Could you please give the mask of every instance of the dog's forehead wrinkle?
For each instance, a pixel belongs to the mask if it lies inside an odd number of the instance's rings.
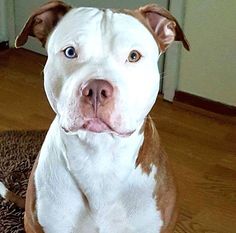
[[[48,47],[49,52],[53,50],[56,51],[60,51],[64,46],[72,44],[83,45],[88,38],[95,38],[95,36],[91,36],[96,34],[96,41],[98,38],[97,34],[98,30],[98,23],[101,18],[101,14],[99,10],[95,8],[76,8],[69,11],[58,24],[58,25],[53,32],[49,40]],[[73,27],[70,26],[73,25]]]
[[[104,10],[100,10],[96,8],[76,8],[72,10],[65,16],[56,29],[57,33],[53,33],[53,35],[49,42],[50,46],[56,46],[53,51],[59,51],[67,45],[74,44],[81,49],[87,50],[86,55],[96,56],[94,55],[103,56],[107,56],[118,47],[126,47],[130,48],[135,46],[135,44],[141,44],[145,41],[147,41],[146,45],[152,43],[153,38],[148,30],[135,18],[129,15],[123,13],[115,12],[109,9]],[[73,24],[73,28],[69,26]],[[120,45],[124,43],[124,46]]]

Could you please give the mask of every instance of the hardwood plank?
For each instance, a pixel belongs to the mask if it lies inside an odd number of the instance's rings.
[[[26,50],[20,49],[19,50],[11,49],[0,53],[0,126],[0,130],[25,129],[44,129],[48,128],[54,116],[54,114],[51,109],[46,98],[43,87],[43,77],[42,72],[46,57],[32,53]]]

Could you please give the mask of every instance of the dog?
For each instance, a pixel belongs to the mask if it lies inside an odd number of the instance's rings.
[[[168,233],[173,232],[177,217],[176,186],[167,156],[160,144],[158,133],[149,113],[156,100],[159,88],[159,73],[157,63],[160,55],[166,51],[173,41],[181,41],[184,47],[189,51],[189,44],[176,19],[165,9],[155,4],[149,4],[134,10],[125,10],[89,8],[74,8],[60,1],[51,1],[42,6],[31,15],[16,41],[16,47],[20,47],[26,43],[29,36],[36,37],[47,49],[48,57],[44,70],[45,91],[50,104],[56,114],[35,163],[29,179],[25,202],[0,183],[0,192],[3,197],[25,208],[24,224],[26,233]]]

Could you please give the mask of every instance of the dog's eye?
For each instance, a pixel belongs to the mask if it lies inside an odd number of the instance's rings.
[[[70,46],[71,47],[66,47],[68,48],[64,49],[64,51],[63,51],[65,56],[70,59],[76,58],[77,56],[77,54],[74,47]]]
[[[129,55],[128,57],[128,61],[132,63],[139,61],[142,56],[137,50],[132,50]]]

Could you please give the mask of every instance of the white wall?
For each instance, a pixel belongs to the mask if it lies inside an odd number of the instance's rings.
[[[167,0],[156,0],[152,1],[148,0],[134,0],[130,1],[124,0],[86,0],[79,0],[81,1],[75,0],[63,0],[73,5],[74,6],[88,6],[103,7],[112,8],[110,7],[117,8],[133,8],[138,7],[145,4],[155,2],[161,5],[166,6],[167,4]]]
[[[8,34],[6,16],[6,1],[8,0],[0,0],[0,42],[5,41],[9,40],[8,39]]]
[[[180,71],[178,89],[179,90],[200,96],[229,105],[236,106],[236,0],[186,0],[186,12],[184,26],[184,30],[186,33],[191,45],[191,49],[190,53],[186,52],[182,49],[182,55],[180,61]]]

